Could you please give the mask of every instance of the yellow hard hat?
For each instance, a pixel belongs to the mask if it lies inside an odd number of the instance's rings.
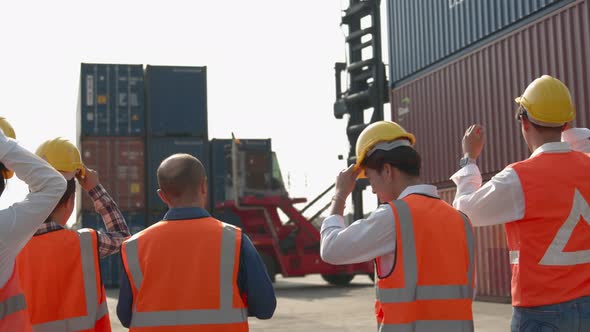
[[[553,127],[559,127],[575,118],[576,113],[569,90],[566,85],[559,80],[548,75],[544,75],[530,83],[522,95],[514,100],[524,108],[532,122],[542,126]]]
[[[409,142],[410,147],[415,144],[415,139],[414,135],[408,132],[398,124],[396,122],[388,121],[380,121],[369,125],[362,131],[357,140],[356,147],[356,167],[358,168],[372,150],[380,143],[385,143],[397,141],[404,142]],[[364,177],[364,171],[362,171],[359,177]],[[393,149],[396,145],[390,145],[389,148]]]
[[[9,137],[13,139],[16,139],[16,135],[14,129],[11,125],[4,117],[0,117],[0,129],[4,132],[5,136]],[[9,170],[4,170],[2,172],[4,179],[9,179],[13,177],[14,173],[13,171]]]
[[[45,160],[58,171],[65,174],[63,175],[69,180],[79,173],[81,176],[85,176],[86,169],[82,162],[80,153],[76,146],[66,139],[60,138],[49,140],[40,145],[36,152],[37,155]]]

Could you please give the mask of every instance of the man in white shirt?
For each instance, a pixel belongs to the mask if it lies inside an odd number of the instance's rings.
[[[590,316],[590,246],[590,236],[582,227],[584,222],[590,222],[590,159],[586,154],[574,151],[566,141],[576,144],[577,149],[584,150],[588,140],[586,128],[574,128],[563,132],[569,122],[575,118],[575,110],[568,88],[560,81],[544,74],[530,84],[521,97],[515,99],[519,106],[517,117],[521,124],[521,133],[532,153],[529,159],[510,165],[482,186],[482,177],[475,161],[482,151],[484,142],[484,129],[479,125],[472,125],[466,132],[463,141],[464,158],[461,163],[463,167],[450,178],[457,184],[457,192],[453,206],[469,216],[475,226],[505,224],[512,269],[512,300],[513,308],[512,331],[552,330],[567,331],[590,331],[590,322],[581,318]]]
[[[5,209],[0,210],[0,309],[0,331],[30,331],[30,324],[25,310],[26,306],[23,295],[20,289],[15,271],[15,260],[19,252],[31,238],[36,231],[52,211],[65,191],[66,185],[65,179],[49,165],[32,153],[18,145],[15,140],[6,137],[5,133],[10,136],[15,137],[14,131],[4,118],[0,118],[0,159],[2,171],[2,191],[6,180],[12,176],[13,172],[22,180],[29,185],[30,192],[22,202],[16,203]]]
[[[341,173],[337,178],[330,216],[324,220],[321,230],[321,256],[324,261],[333,264],[359,263],[375,259],[376,271],[377,297],[375,313],[379,331],[473,331],[472,309],[474,265],[474,235],[469,219],[440,199],[435,186],[423,184],[420,178],[421,158],[413,146],[415,138],[396,123],[382,120],[366,127],[358,138],[356,146],[357,163]],[[354,188],[357,176],[365,172],[373,190],[382,204],[365,219],[361,219],[346,227],[343,217],[345,200]]]

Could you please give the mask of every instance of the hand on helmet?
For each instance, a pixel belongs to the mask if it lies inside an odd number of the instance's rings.
[[[345,170],[341,171],[336,180],[335,191],[335,196],[345,200],[355,188],[356,180],[360,172],[360,169],[356,168],[355,165],[351,165]]]
[[[89,169],[87,167],[84,178],[83,176],[82,178],[79,171],[76,175],[78,182],[83,189],[87,192],[88,192],[93,189],[100,184],[98,174],[95,170]]]

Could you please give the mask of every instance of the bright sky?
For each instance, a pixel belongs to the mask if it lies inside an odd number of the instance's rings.
[[[333,118],[334,86],[334,62],[345,60],[345,42],[340,25],[341,9],[347,7],[347,0],[259,1],[186,1],[170,0],[163,2],[139,1],[12,1],[4,3],[0,10],[0,26],[2,45],[0,68],[0,114],[8,119],[15,128],[18,140],[23,146],[33,151],[44,140],[60,136],[77,141],[76,118],[80,62],[208,66],[208,101],[210,138],[227,138],[233,130],[241,138],[271,138],[292,197],[312,198],[333,182],[337,174],[346,164],[336,156],[347,154],[346,121]],[[28,188],[15,177],[0,199],[0,208],[25,197]],[[369,202],[365,203],[366,212],[375,207],[375,199],[369,194]],[[383,28],[383,49],[387,51],[385,26]]]

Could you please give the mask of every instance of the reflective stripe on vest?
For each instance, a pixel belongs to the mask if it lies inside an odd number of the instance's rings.
[[[24,294],[19,294],[8,298],[4,301],[0,302],[0,321],[9,315],[22,310],[26,310],[26,302]]]
[[[230,226],[224,225],[222,233],[220,275],[220,309],[196,310],[183,310],[163,311],[137,312],[136,303],[133,307],[132,319],[129,327],[148,327],[171,326],[212,324],[225,324],[242,323],[247,321],[247,308],[233,308],[233,285],[234,287],[233,275],[236,246],[236,229]],[[126,242],[125,247],[126,258],[130,276],[136,288],[140,290],[143,279],[143,274],[140,267],[138,251],[138,237],[132,237]]]
[[[461,285],[455,285],[421,286],[417,285],[418,281],[417,256],[415,242],[414,227],[409,207],[406,202],[396,199],[393,203],[397,211],[403,246],[404,282],[407,288],[393,289],[376,287],[377,293],[377,300],[381,303],[399,303],[412,302],[418,300],[432,300],[473,299],[474,250],[475,242],[470,222],[464,214],[460,213],[464,222],[469,258],[467,284]],[[379,331],[463,331],[473,331],[473,321],[435,320],[431,321],[418,321],[406,324],[383,324],[379,326]]]
[[[80,331],[94,328],[97,321],[109,313],[106,301],[98,305],[98,300],[96,278],[97,271],[95,271],[95,252],[93,249],[93,239],[89,229],[82,229],[77,232],[80,240],[81,255],[85,295],[85,300],[87,308],[87,316],[77,317],[34,325],[33,332],[74,331]]]

